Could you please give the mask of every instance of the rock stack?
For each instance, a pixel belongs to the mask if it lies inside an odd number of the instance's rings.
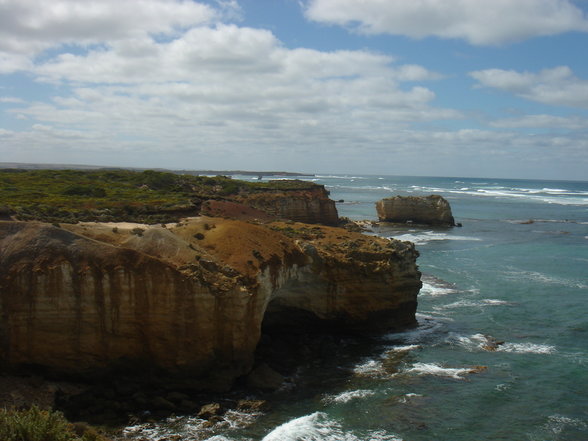
[[[396,196],[383,199],[376,203],[377,213],[380,221],[396,223],[410,223],[435,226],[455,226],[455,222],[451,210],[450,206],[446,199],[438,195],[431,195],[429,196]]]

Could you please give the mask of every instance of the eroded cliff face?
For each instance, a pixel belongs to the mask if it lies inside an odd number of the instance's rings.
[[[328,193],[323,186],[315,185],[314,188],[305,190],[282,192],[266,192],[242,196],[239,200],[244,204],[262,211],[280,219],[287,219],[304,223],[330,225],[337,225],[339,220],[335,202],[328,197]]]
[[[401,223],[412,222],[418,224],[441,226],[455,226],[454,219],[450,206],[446,199],[438,195],[431,195],[429,196],[396,196],[382,199],[376,203],[376,208],[380,222],[381,221]]]
[[[183,373],[202,380],[202,388],[227,388],[234,379],[250,371],[263,322],[267,326],[347,328],[360,331],[401,327],[415,323],[416,296],[421,285],[413,244],[370,237],[336,228],[290,223],[273,223],[262,225],[226,219],[198,217],[174,226],[151,226],[132,224],[87,224],[65,225],[61,228],[42,223],[0,222],[0,361],[11,366],[29,364],[42,366],[62,372],[93,372],[125,360],[150,364],[174,373]]]

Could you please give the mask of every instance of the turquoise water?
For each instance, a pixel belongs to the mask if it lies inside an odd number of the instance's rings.
[[[356,219],[375,219],[374,202],[386,196],[440,194],[449,200],[456,220],[463,228],[443,229],[403,227],[382,227],[373,231],[376,235],[414,241],[421,254],[418,262],[425,282],[419,297],[418,328],[404,333],[385,335],[368,348],[352,342],[341,348],[337,356],[300,371],[291,388],[278,393],[273,411],[263,414],[230,413],[223,422],[206,429],[198,419],[186,416],[158,424],[128,428],[128,436],[157,440],[177,434],[182,440],[309,440],[393,440],[416,441],[501,440],[516,441],[584,441],[588,439],[588,182],[369,176],[318,176],[312,180],[328,187],[334,200],[345,200],[337,205],[340,215]]]

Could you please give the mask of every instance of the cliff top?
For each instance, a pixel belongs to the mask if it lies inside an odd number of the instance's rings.
[[[253,277],[263,264],[271,261],[274,256],[296,260],[301,258],[299,244],[306,243],[328,251],[329,255],[336,257],[344,261],[350,257],[357,258],[356,265],[359,261],[368,262],[374,259],[381,259],[384,254],[397,252],[411,246],[399,242],[348,231],[342,228],[306,224],[292,221],[274,221],[262,226],[238,220],[200,216],[184,219],[180,224],[151,225],[126,222],[110,223],[82,222],[75,225],[62,225],[62,228],[75,234],[118,247],[132,248],[179,266],[195,262],[197,255],[228,265],[243,275]]]
[[[278,180],[266,182],[250,182],[235,180],[225,176],[212,177],[185,175],[149,170],[141,172],[124,170],[33,170],[5,169],[0,171],[0,218],[9,218],[10,214],[20,220],[41,220],[49,222],[67,222],[74,223],[81,220],[130,221],[151,223],[170,222],[193,211],[200,201],[207,199],[231,199],[237,196],[266,192],[308,191],[324,188],[311,182],[296,180]]]

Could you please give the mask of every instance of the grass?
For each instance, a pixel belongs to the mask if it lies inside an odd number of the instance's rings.
[[[42,410],[34,406],[26,410],[4,409],[0,409],[0,440],[5,441],[106,441],[106,438],[103,437],[94,430],[84,425],[77,427],[67,421],[61,413],[52,411]]]
[[[0,215],[12,214],[21,220],[40,220],[48,222],[107,221],[129,221],[151,223],[176,222],[181,214],[194,211],[202,200],[213,198],[230,198],[240,194],[271,191],[286,191],[311,189],[317,186],[313,183],[301,181],[291,181],[249,182],[236,180],[223,176],[212,177],[183,175],[150,170],[139,172],[124,170],[103,170],[93,171],[71,170],[30,170],[6,169],[0,171]]]

